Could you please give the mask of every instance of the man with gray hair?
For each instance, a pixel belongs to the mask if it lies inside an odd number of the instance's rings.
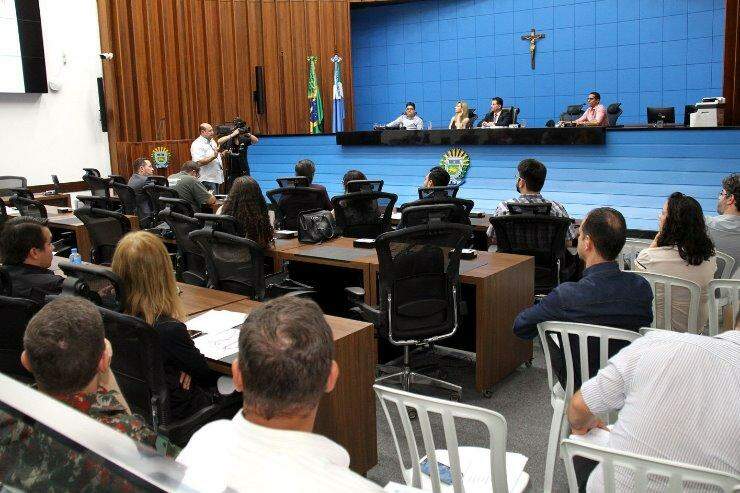
[[[251,312],[241,328],[238,357],[232,364],[232,375],[236,389],[243,392],[243,408],[231,421],[221,420],[209,423],[195,433],[177,460],[187,467],[184,483],[200,491],[222,491],[227,488],[239,491],[281,492],[286,491],[317,492],[380,492],[380,487],[349,470],[350,459],[346,450],[325,437],[312,433],[319,403],[323,395],[332,391],[338,379],[339,369],[333,358],[333,336],[321,310],[313,301],[294,297],[282,297],[270,301]]]

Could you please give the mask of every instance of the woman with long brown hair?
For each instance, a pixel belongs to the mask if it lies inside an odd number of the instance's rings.
[[[206,359],[195,346],[185,327],[186,313],[179,296],[171,261],[162,241],[153,234],[142,231],[128,233],[121,239],[115,251],[111,269],[122,279],[125,289],[124,312],[144,320],[159,333],[166,381],[170,397],[170,411],[173,419],[177,420],[189,417],[200,409],[213,403],[218,394],[210,388],[215,386],[219,375],[209,369]]]
[[[264,248],[269,248],[273,242],[274,230],[270,222],[266,201],[256,180],[249,176],[242,176],[235,180],[229,192],[226,200],[219,213],[232,216],[237,222],[240,229],[239,233],[258,244]]]

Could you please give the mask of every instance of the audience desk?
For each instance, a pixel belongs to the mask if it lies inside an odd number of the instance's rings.
[[[347,449],[351,458],[351,468],[362,475],[377,464],[376,411],[372,387],[375,376],[376,354],[374,334],[372,324],[327,315],[327,320],[332,330],[335,343],[335,358],[339,367],[339,379],[333,392],[323,397],[317,414],[315,431],[332,439]],[[248,313],[260,304],[243,296],[179,283],[181,295],[189,317],[211,309],[217,309]],[[232,361],[236,358],[235,354],[220,360],[209,360],[210,367],[230,376]]]
[[[71,212],[60,212],[59,207],[46,205],[47,217],[47,224],[50,229],[55,229],[68,231],[72,231],[75,236],[78,251],[84,261],[90,261],[91,241],[90,236],[83,222],[79,219]],[[140,229],[137,215],[126,215],[131,224],[131,229],[134,230]],[[9,211],[9,216],[18,216],[18,213]]]
[[[532,344],[516,337],[512,331],[513,321],[520,311],[532,305],[534,296],[534,261],[533,257],[479,251],[475,260],[461,261],[461,280],[463,287],[463,296],[468,306],[469,315],[463,331],[471,332],[449,342],[459,342],[463,349],[474,352],[476,356],[476,390],[485,394],[490,393],[491,387],[523,363],[528,363],[532,357]],[[373,304],[378,302],[377,286],[378,262],[375,250],[353,248],[351,238],[339,238],[320,244],[305,244],[275,253],[281,260],[354,270],[362,274],[366,302]]]

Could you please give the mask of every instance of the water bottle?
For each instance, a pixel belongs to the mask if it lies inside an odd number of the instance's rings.
[[[69,258],[70,263],[75,264],[82,264],[82,259],[80,254],[78,253],[77,248],[72,248],[71,251]]]

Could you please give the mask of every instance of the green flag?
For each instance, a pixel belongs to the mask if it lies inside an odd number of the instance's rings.
[[[308,90],[309,108],[309,127],[310,133],[314,134],[323,133],[324,112],[321,98],[320,87],[316,74],[316,66],[317,56],[309,56],[307,59],[309,63]]]

